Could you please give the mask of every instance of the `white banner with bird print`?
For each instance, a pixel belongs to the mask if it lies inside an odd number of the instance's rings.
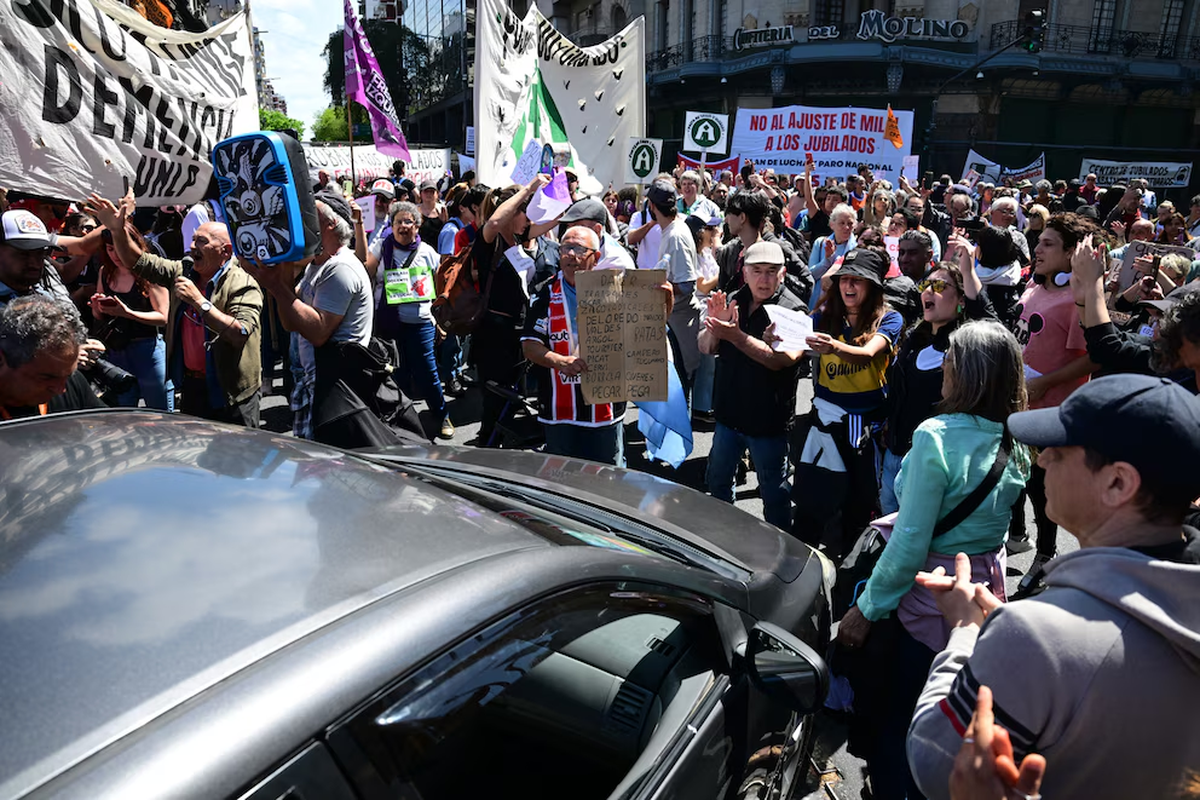
[[[640,16],[612,37],[599,44],[582,48],[563,36],[533,5],[522,20],[501,0],[480,0],[477,13],[476,82],[476,151],[478,180],[489,185],[504,186],[529,139],[551,144],[570,143],[572,150],[572,167],[595,176],[603,186],[624,184],[626,147],[629,138],[645,136],[645,68],[644,19]]]

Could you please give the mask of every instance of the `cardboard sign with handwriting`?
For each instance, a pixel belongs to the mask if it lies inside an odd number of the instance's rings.
[[[662,285],[666,279],[664,270],[590,270],[576,274],[580,355],[589,367],[582,377],[582,388],[586,402],[594,404],[627,401],[664,401],[668,398],[667,364],[666,312]]]

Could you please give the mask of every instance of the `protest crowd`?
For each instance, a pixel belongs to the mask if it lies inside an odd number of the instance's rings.
[[[663,270],[653,283],[670,345],[668,400],[638,407],[661,423],[647,450],[660,461],[683,461],[663,453],[701,431],[712,431],[703,488],[728,503],[748,469],[756,474],[765,520],[823,551],[840,568],[832,667],[854,694],[850,746],[867,761],[874,798],[1036,796],[1051,798],[1183,797],[1200,766],[1200,727],[1189,721],[1200,704],[1200,536],[1194,527],[1200,453],[1200,195],[1183,214],[1140,181],[1103,187],[1087,179],[1003,185],[877,179],[866,166],[843,181],[754,169],[661,173],[644,189],[589,186],[570,169],[509,186],[480,186],[472,174],[413,182],[399,160],[390,176],[356,185],[322,172],[314,188],[320,247],[312,260],[271,265],[237,256],[215,190],[193,207],[140,208],[134,197],[53,198],[9,191],[0,200],[0,411],[6,419],[105,405],[138,406],[259,428],[262,397],[281,379],[295,436],[347,446],[454,437],[453,401],[476,392],[482,400],[477,447],[544,447],[547,452],[625,467],[627,401],[588,402],[583,383],[590,366],[580,352],[578,276],[591,271]],[[1037,555],[1014,597],[1005,592],[1006,557],[1034,549]],[[557,179],[568,193],[558,212],[548,216],[537,199]],[[534,438],[518,438],[514,418],[524,408],[536,412]],[[1082,549],[1056,558],[1058,527],[1077,537]],[[811,384],[812,407],[797,408],[801,382]],[[381,400],[381,364],[396,392]],[[1033,514],[1034,541],[1026,536],[1026,508]]]

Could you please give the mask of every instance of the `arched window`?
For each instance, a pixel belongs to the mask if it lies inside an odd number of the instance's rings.
[[[614,34],[622,30],[627,24],[627,14],[625,9],[620,5],[614,5],[611,12],[612,30]]]

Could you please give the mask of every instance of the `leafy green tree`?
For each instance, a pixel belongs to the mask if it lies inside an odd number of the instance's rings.
[[[291,118],[279,111],[260,107],[259,112],[260,130],[277,131],[291,129],[295,131],[299,139],[303,140],[304,136],[305,124],[297,119]]]
[[[348,138],[348,131],[345,107],[332,106],[319,113],[313,122],[313,139],[317,141],[332,141],[345,142]]]

